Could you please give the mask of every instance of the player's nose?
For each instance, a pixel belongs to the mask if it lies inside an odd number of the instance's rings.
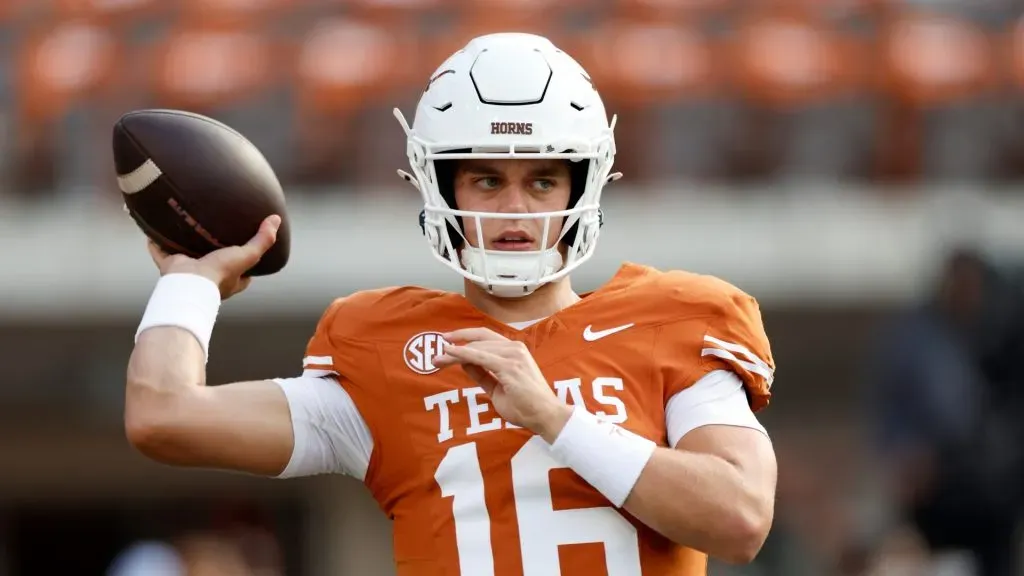
[[[511,214],[528,212],[527,199],[527,192],[519,184],[514,184],[506,186],[502,189],[497,198],[498,206],[497,212],[501,213],[507,213]]]

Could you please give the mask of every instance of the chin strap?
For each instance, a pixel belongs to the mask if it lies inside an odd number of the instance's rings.
[[[539,255],[535,252],[522,252],[483,250],[467,246],[461,250],[460,261],[467,272],[493,281],[510,280],[523,282],[524,285],[509,286],[490,284],[486,282],[477,282],[478,286],[493,295],[506,298],[522,297],[530,294],[543,284],[538,281],[532,281],[558,272],[563,267],[563,259],[557,247],[546,250]]]

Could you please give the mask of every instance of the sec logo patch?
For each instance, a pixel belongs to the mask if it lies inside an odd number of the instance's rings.
[[[433,365],[433,359],[443,353],[443,349],[446,343],[439,332],[423,332],[413,336],[406,344],[404,348],[404,359],[407,366],[416,373],[425,375],[434,373],[440,369]]]

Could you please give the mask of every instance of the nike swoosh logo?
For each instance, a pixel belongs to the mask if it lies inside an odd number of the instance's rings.
[[[592,331],[592,325],[588,325],[583,332],[583,339],[589,342],[595,341],[600,339],[625,330],[634,326],[634,322],[628,324],[600,331]]]

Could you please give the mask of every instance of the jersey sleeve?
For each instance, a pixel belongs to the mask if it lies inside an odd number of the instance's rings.
[[[767,432],[754,414],[748,401],[743,382],[733,371],[715,370],[703,377],[692,386],[672,396],[665,407],[666,433],[669,445],[675,447],[682,438],[691,431],[704,426],[713,425],[723,425],[748,428],[759,431],[767,436]]]
[[[348,475],[363,480],[366,474],[373,448],[373,441],[369,428],[351,397],[335,376],[306,376],[274,380],[281,388],[287,398],[291,415],[294,443],[293,453],[286,468],[278,477],[286,478],[335,473]]]
[[[755,299],[723,281],[704,303],[703,312],[666,324],[659,333],[657,351],[662,368],[665,404],[676,394],[689,388],[704,377],[717,370],[727,370],[736,374],[742,382],[752,409],[756,411],[766,407],[770,400],[775,368],[768,339],[763,325],[759,307]]]
[[[302,361],[303,369],[301,377],[273,380],[280,386],[288,401],[292,420],[294,443],[293,453],[286,468],[279,477],[285,478],[321,474],[340,473],[366,480],[374,445],[373,435],[365,414],[366,405],[372,402],[359,385],[360,381],[375,378],[359,368],[368,351],[341,335],[336,323],[343,320],[346,299],[338,299],[323,314],[307,346]]]

